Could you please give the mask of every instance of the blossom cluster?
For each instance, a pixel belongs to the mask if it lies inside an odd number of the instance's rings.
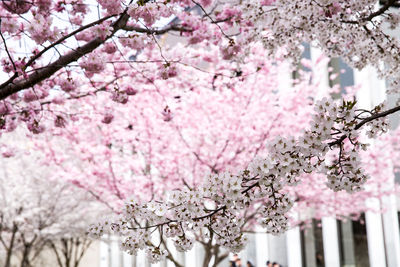
[[[145,47],[148,40],[148,39],[149,38],[144,35],[131,34],[131,35],[120,37],[119,41],[123,46],[138,50],[142,49]]]
[[[251,21],[253,25],[263,25],[263,27],[256,27],[251,37],[263,40],[265,47],[270,51],[271,55],[275,53],[283,47],[285,48],[285,57],[297,60],[301,58],[301,45],[303,41],[317,46],[327,55],[333,57],[340,56],[354,68],[361,69],[368,65],[374,66],[382,76],[390,79],[391,83],[390,92],[395,92],[399,90],[398,78],[400,57],[397,52],[400,46],[400,41],[385,30],[389,27],[396,28],[400,22],[398,14],[387,5],[378,5],[380,1],[370,0],[316,0],[294,1],[290,0],[270,1],[241,1],[244,20]]]
[[[103,24],[96,25],[93,29],[93,31],[97,37],[102,38],[100,39],[105,40],[112,32],[112,27],[110,27],[109,23],[101,23]]]
[[[102,72],[101,71],[105,68],[103,59],[99,54],[98,52],[93,52],[81,60],[80,65],[86,72],[86,74],[90,77],[91,77],[96,73]]]
[[[154,2],[149,2],[145,4],[142,4],[139,0],[139,3],[134,3],[129,6],[128,13],[131,17],[132,18],[137,20],[142,19],[143,19],[146,24],[150,26],[156,22],[156,21],[162,17],[167,17],[171,16],[172,12],[171,10],[166,4]]]
[[[114,1],[102,0],[98,0],[99,4],[109,13],[107,14],[117,14],[122,11],[121,1]]]
[[[41,14],[36,14],[27,26],[27,30],[30,34],[32,39],[38,44],[42,44],[47,40],[52,42],[56,40],[59,36],[60,34],[59,30],[55,27],[52,29],[50,28],[52,24],[52,18],[46,17],[45,17]]]
[[[247,240],[241,229],[244,224],[243,211],[250,206],[254,207],[257,211],[255,216],[268,233],[277,234],[284,232],[289,228],[288,217],[294,202],[286,187],[299,184],[299,177],[304,174],[318,172],[326,174],[328,178],[327,185],[335,191],[344,190],[351,192],[358,191],[368,178],[360,166],[359,150],[366,147],[360,141],[361,128],[359,127],[362,111],[357,110],[355,101],[332,102],[325,98],[315,104],[315,113],[308,129],[299,137],[278,137],[267,146],[268,154],[264,157],[257,157],[243,170],[236,174],[228,172],[207,175],[202,184],[194,188],[187,188],[169,192],[166,199],[140,203],[130,200],[125,204],[122,217],[112,222],[91,226],[88,233],[94,236],[100,236],[105,233],[111,232],[125,238],[120,247],[132,254],[136,254],[139,249],[145,249],[152,263],[164,257],[163,241],[170,237],[179,251],[186,251],[192,248],[194,235],[200,232],[209,237],[213,235],[217,244],[233,252],[242,250]],[[156,229],[161,237],[160,244],[155,247],[151,242]],[[377,131],[384,132],[385,128],[373,124]],[[379,112],[384,106],[377,106],[374,112]]]

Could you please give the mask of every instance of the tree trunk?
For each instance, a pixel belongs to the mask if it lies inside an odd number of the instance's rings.
[[[21,263],[20,267],[30,267],[29,256],[30,248],[30,244],[25,244],[24,247]]]
[[[201,266],[205,267],[209,267],[209,264],[212,258],[212,254],[210,249],[208,249],[205,251],[205,255],[203,261],[203,265]]]
[[[213,266],[213,267],[217,267],[221,262],[229,256],[229,253],[224,253],[226,254],[223,254],[219,256],[217,255],[219,254],[215,255],[215,260]]]
[[[56,245],[53,241],[49,240],[51,241],[48,241],[56,257],[58,265],[60,266],[58,267],[63,267],[63,262],[62,264],[61,258],[58,252]]]
[[[66,267],[70,267],[70,263],[71,259],[70,249],[68,245],[68,241],[67,240],[63,238],[62,240],[61,238],[61,242],[63,246],[63,249],[65,261],[65,265]]]
[[[210,231],[210,238],[208,242],[206,243],[202,243],[205,251],[205,253],[203,261],[203,267],[209,267],[209,264],[211,260],[213,255],[212,252],[213,247],[212,245],[213,237],[213,233],[214,232]]]
[[[7,250],[7,254],[6,258],[5,267],[10,267],[11,265],[11,258],[13,250],[14,243],[15,237],[17,230],[18,229],[16,224],[14,224],[13,227],[12,234],[9,247]]]

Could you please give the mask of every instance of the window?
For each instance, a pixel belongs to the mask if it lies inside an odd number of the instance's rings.
[[[365,220],[365,216],[363,213],[359,221],[338,221],[338,233],[341,267],[369,267],[370,265],[369,261],[368,246],[367,236],[366,229]]]
[[[301,238],[302,260],[302,265],[309,267],[324,267],[325,265],[324,253],[323,244],[322,230],[321,221],[313,219],[311,227],[305,229],[301,231]]]

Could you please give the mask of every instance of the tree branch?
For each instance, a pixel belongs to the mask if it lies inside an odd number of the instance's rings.
[[[63,266],[60,256],[54,243],[52,243],[54,242],[50,240],[48,241],[50,245],[50,246],[55,254],[56,258],[57,261],[60,267],[64,267]]]
[[[399,5],[398,0],[387,0],[380,9],[375,12],[372,13],[364,20],[368,21],[375,17],[380,15],[387,11],[390,7],[398,7]]]
[[[399,6],[399,2],[398,4],[397,0],[388,0],[380,9],[372,13],[368,16],[364,18],[359,18],[361,19],[357,20],[342,21],[343,23],[356,24],[360,24],[360,22],[363,22],[370,21],[374,18],[381,15],[387,11],[390,7],[395,7]]]
[[[4,47],[7,54],[13,66],[15,72],[17,72],[17,69],[15,64],[12,58],[7,46],[6,41],[2,33],[1,25],[2,21],[0,17],[0,36],[4,44]]]
[[[386,111],[379,113],[377,113],[371,116],[364,119],[357,124],[354,128],[356,130],[360,129],[363,126],[367,123],[372,121],[376,119],[385,117],[398,111],[400,111],[400,106],[396,106],[398,107],[395,107]],[[338,139],[327,144],[330,146],[330,147],[341,144],[348,136],[344,134]]]
[[[178,25],[170,25],[166,27],[159,29],[150,28],[146,28],[134,26],[125,25],[127,26],[123,27],[123,30],[128,31],[134,31],[140,33],[154,34],[159,35],[164,34],[170,31],[187,32],[192,32],[193,30],[189,28],[182,27]]]
[[[20,80],[14,83],[6,83],[0,86],[0,101],[11,95],[21,90],[29,88],[42,81],[50,77],[59,70],[64,67],[73,62],[78,60],[83,56],[93,51],[101,45],[107,40],[111,38],[114,34],[125,26],[129,18],[125,11],[117,21],[112,24],[113,29],[112,33],[108,36],[104,40],[98,37],[90,41],[81,47],[79,47],[72,51],[62,56],[54,62],[30,75],[25,79]]]
[[[183,265],[178,262],[174,257],[167,245],[163,238],[162,237],[160,233],[161,242],[163,245],[168,254],[167,255],[167,259],[168,259],[172,262],[173,262],[176,267],[183,267]]]

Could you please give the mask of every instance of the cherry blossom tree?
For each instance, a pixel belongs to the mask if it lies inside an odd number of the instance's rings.
[[[182,106],[187,105],[187,112],[196,110],[197,102],[190,97],[203,98],[211,102],[212,90],[220,92],[223,88],[248,87],[231,92],[257,92],[258,81],[241,84],[243,76],[263,71],[266,59],[286,59],[298,64],[302,50],[301,43],[306,42],[321,49],[327,56],[341,56],[351,66],[360,69],[372,64],[382,77],[390,81],[390,93],[398,92],[399,42],[386,30],[398,27],[399,15],[391,8],[400,5],[397,0],[389,0],[379,7],[377,1],[312,0],[302,1],[273,0],[251,1],[184,0],[160,1],[66,1],[37,0],[30,2],[12,0],[2,1],[1,14],[2,64],[6,79],[0,86],[0,123],[3,133],[13,131],[20,123],[33,134],[48,133],[69,137],[68,142],[78,143],[96,136],[95,131],[105,132],[100,138],[105,145],[101,154],[108,169],[92,167],[92,175],[103,179],[95,195],[108,204],[107,193],[114,187],[111,197],[123,198],[134,192],[127,186],[118,187],[126,180],[115,174],[111,158],[114,150],[125,151],[123,145],[130,144],[129,152],[139,159],[125,166],[138,180],[137,186],[150,198],[139,203],[134,199],[123,206],[123,217],[111,223],[107,222],[91,228],[92,235],[101,235],[109,228],[127,238],[123,248],[132,253],[147,247],[151,262],[159,261],[165,254],[160,246],[149,246],[152,230],[158,230],[162,238],[172,238],[180,250],[191,249],[193,236],[202,228],[215,235],[215,243],[232,251],[239,251],[244,245],[242,212],[251,206],[258,209],[257,222],[273,234],[281,233],[288,228],[288,214],[295,200],[289,189],[311,174],[316,173],[327,178],[326,184],[333,191],[359,192],[369,179],[368,170],[364,167],[360,156],[370,143],[369,138],[376,138],[387,129],[387,116],[400,110],[400,105],[389,109],[383,103],[370,110],[359,110],[354,99],[333,100],[328,96],[318,100],[313,98],[314,110],[305,104],[306,126],[300,116],[291,117],[293,110],[274,111],[274,90],[257,98],[273,98],[265,104],[275,114],[283,114],[277,121],[291,119],[297,127],[289,124],[287,130],[268,138],[265,128],[256,128],[239,138],[232,133],[242,133],[240,128],[227,128],[232,132],[219,139],[189,139],[190,134],[175,126],[184,122],[189,125],[200,119],[194,112],[186,122],[174,100],[182,98]],[[180,133],[179,139],[187,148],[182,156],[177,146],[168,147],[171,131]],[[199,72],[211,74],[205,83],[212,89],[203,94],[201,81],[192,81]],[[166,148],[181,156],[175,159],[179,164],[163,165]],[[131,107],[142,109],[131,124],[120,126],[121,120],[130,116]],[[144,147],[138,145],[147,135],[164,144],[153,153],[153,140]],[[95,163],[97,154],[85,146],[80,151],[88,162]],[[272,122],[269,111],[255,108],[259,115],[250,119]],[[69,167],[54,149],[47,154],[67,171]],[[242,153],[240,145],[227,156],[224,149],[233,142],[251,147]],[[191,128],[200,133],[204,130],[215,135],[224,132],[213,132],[218,121],[213,121],[204,128]],[[260,157],[253,158],[261,150],[250,146],[255,141],[265,141],[266,149]],[[232,110],[223,121],[228,126],[229,119],[242,118],[240,111]],[[304,104],[309,91],[305,85],[296,97]],[[80,187],[92,188],[95,182],[74,179]],[[174,189],[183,183],[186,188],[165,195],[164,189]],[[141,129],[126,140],[125,129]],[[168,38],[175,38],[182,43],[169,48]],[[163,178],[172,177],[168,188],[159,185]],[[204,179],[197,177],[208,167],[212,172]],[[110,127],[94,126],[87,121],[101,121]],[[167,123],[163,129],[157,127],[157,118]],[[83,137],[74,126],[88,129]],[[245,70],[251,58],[253,70]],[[224,62],[222,70],[215,67],[218,62]],[[188,91],[193,91],[187,99],[182,94]],[[148,108],[136,105],[135,98]],[[159,109],[158,117],[149,111]],[[218,112],[218,105],[207,109]],[[151,180],[138,179],[144,175]]]
[[[119,219],[93,226],[90,233],[102,235],[108,226],[112,232],[125,238],[122,243],[123,249],[134,255],[138,249],[148,248],[147,252],[152,262],[160,261],[164,256],[170,257],[170,253],[164,239],[172,237],[178,250],[183,251],[191,249],[195,238],[209,245],[206,251],[222,247],[234,252],[241,250],[246,241],[243,231],[263,217],[268,218],[260,221],[267,227],[267,231],[276,234],[288,229],[287,212],[293,202],[296,192],[305,193],[297,199],[299,208],[317,206],[317,218],[328,214],[320,211],[329,211],[340,206],[337,216],[347,216],[365,211],[365,200],[370,197],[376,197],[389,192],[385,190],[365,190],[355,193],[350,197],[344,192],[335,193],[326,190],[326,184],[337,192],[344,188],[350,192],[367,181],[367,173],[362,172],[363,181],[358,180],[350,181],[343,179],[336,185],[328,175],[328,182],[323,182],[326,174],[330,175],[329,171],[321,171],[324,175],[310,175],[311,170],[320,163],[309,164],[301,176],[303,182],[290,194],[278,177],[282,176],[293,180],[287,184],[296,184],[301,179],[278,173],[272,184],[260,185],[260,180],[253,177],[260,176],[260,167],[266,164],[264,158],[254,157],[259,152],[269,153],[275,149],[277,154],[287,145],[283,138],[288,134],[301,134],[303,125],[294,123],[290,118],[293,114],[310,113],[307,106],[296,106],[306,110],[297,110],[293,108],[293,101],[308,101],[304,90],[299,90],[303,95],[291,95],[292,99],[285,98],[278,104],[268,106],[268,102],[250,103],[243,116],[253,116],[255,120],[259,114],[264,114],[256,107],[260,106],[278,119],[268,118],[268,115],[261,117],[278,124],[258,127],[251,124],[258,121],[242,118],[228,107],[233,107],[243,113],[243,109],[229,101],[228,96],[222,94],[227,107],[223,106],[222,102],[215,103],[212,99],[219,99],[213,94],[194,98],[204,101],[199,104],[190,102],[189,110],[177,106],[173,118],[170,109],[166,109],[155,117],[147,117],[150,111],[148,103],[137,96],[139,102],[145,105],[144,110],[135,104],[135,110],[126,113],[133,122],[131,128],[126,121],[122,127],[128,134],[117,132],[113,129],[101,130],[102,136],[106,141],[106,150],[104,160],[98,160],[99,154],[84,152],[84,157],[97,162],[108,162],[103,173],[97,164],[93,173],[98,177],[95,181],[104,181],[114,194],[125,197],[126,193],[121,193],[118,184],[124,184],[123,175],[115,174],[112,167],[121,162],[126,166],[126,161],[118,157],[114,162],[115,148],[118,156],[125,152],[125,146],[120,137],[131,134],[135,139],[135,145],[128,146],[128,151],[132,150],[137,156],[136,160],[142,159],[141,169],[150,179],[143,179],[138,171],[133,171],[135,178],[139,178],[135,184],[141,188],[140,192],[148,198],[149,202],[137,202],[144,198],[137,194],[123,207],[124,213]],[[332,165],[326,166],[330,170],[342,168],[339,173],[347,172],[354,179],[352,172],[361,172],[362,167],[360,160],[350,164],[349,156],[339,151],[339,160],[332,154],[327,156]],[[379,163],[372,184],[379,184],[392,177],[389,167],[382,175]],[[225,118],[234,124],[239,123],[241,131],[237,131],[238,137],[231,133],[224,138],[224,130],[232,130]],[[157,229],[162,234],[158,244],[146,243],[154,240],[151,233]],[[234,170],[241,166],[247,166],[239,176],[234,176],[226,170]],[[266,140],[280,146],[279,150],[275,147],[264,149],[263,144]],[[306,145],[314,146],[312,138],[321,138],[317,135],[301,141]],[[281,160],[289,164],[299,163],[297,158],[293,159],[283,157]],[[277,168],[281,163],[271,163],[270,170],[280,171],[283,167]],[[225,111],[223,117],[219,118],[212,106]],[[75,182],[84,187],[83,183],[94,184],[88,179],[81,179]],[[255,140],[251,141],[251,129],[258,129]],[[212,130],[203,125],[201,117],[205,120],[205,126],[211,120]],[[310,183],[316,189],[312,195],[307,197],[307,192],[313,192],[310,188]],[[192,121],[196,118],[194,126],[184,119],[185,115]],[[195,110],[195,106],[212,113],[210,114]],[[202,129],[208,129],[203,133],[205,137],[199,138]],[[235,93],[235,99],[240,98],[239,89]],[[257,93],[253,91],[257,99],[264,100]],[[185,166],[185,161],[191,159],[192,163]],[[162,194],[167,189],[172,189],[169,194]],[[211,173],[204,179],[202,178],[207,171]],[[244,151],[237,149],[237,145],[244,147]],[[354,203],[343,208],[343,203]],[[259,86],[266,88],[264,84],[259,80]],[[373,160],[367,157],[367,166]],[[134,158],[130,158],[131,164],[135,164]],[[223,160],[225,151],[228,159]],[[375,171],[368,167],[366,172]],[[153,125],[161,122],[161,127]],[[109,131],[116,135],[113,139]],[[181,144],[177,144],[172,140],[178,140]],[[188,169],[193,169],[192,173],[187,173]],[[148,182],[141,187],[140,182]],[[268,189],[269,185],[272,189],[268,195]],[[218,263],[218,253],[214,262]],[[207,258],[203,266],[208,266]],[[244,132],[247,139],[242,140]],[[233,146],[228,145],[234,139]],[[250,163],[246,159],[254,158]],[[353,146],[350,141],[346,146]],[[171,133],[169,127],[176,131]],[[134,113],[141,114],[137,118]],[[219,120],[223,123],[218,127]],[[274,105],[279,109],[274,111]],[[271,207],[271,202],[277,204]],[[90,131],[91,139],[94,134]],[[256,145],[253,149],[250,144]],[[354,103],[349,101],[346,105]],[[152,101],[157,97],[151,97]]]
[[[56,257],[57,263],[59,267],[76,267],[80,266],[81,261],[83,257],[89,248],[93,241],[89,239],[82,235],[79,236],[75,234],[74,236],[64,237],[60,238],[56,240],[47,240],[48,245],[54,253]]]
[[[0,86],[2,127],[11,131],[19,122],[25,124],[33,133],[40,133],[46,129],[41,117],[42,112],[52,117],[56,125],[61,126],[70,118],[46,111],[46,104],[50,102],[61,103],[69,99],[78,98],[101,91],[107,91],[117,103],[129,100],[130,91],[123,88],[113,88],[106,85],[121,80],[125,75],[142,76],[143,80],[152,80],[179,75],[178,65],[187,64],[188,55],[184,53],[178,58],[166,58],[163,52],[169,49],[158,36],[168,34],[176,37],[186,44],[185,48],[198,46],[197,53],[203,53],[203,45],[214,44],[219,48],[218,58],[238,62],[249,54],[251,45],[261,41],[266,48],[265,58],[278,55],[297,61],[301,53],[301,43],[308,42],[320,48],[329,56],[341,56],[353,67],[362,68],[369,64],[374,65],[381,74],[392,82],[391,91],[397,91],[398,40],[385,31],[386,27],[395,29],[398,23],[398,14],[390,8],[399,5],[397,0],[386,1],[383,6],[376,6],[379,1],[367,0],[360,1],[324,0],[290,1],[223,1],[219,0],[129,1],[62,1],[41,0],[35,1],[3,0],[0,8],[1,16],[2,61],[4,82]],[[135,55],[149,48],[153,53],[158,50],[152,61],[160,68],[156,73],[147,73],[139,60],[131,60]]]
[[[42,140],[35,137],[37,149],[46,153],[49,163],[59,166],[58,174],[73,183],[89,191],[100,201],[109,205],[117,212],[123,207],[122,202],[128,199],[145,203],[150,200],[152,211],[168,197],[166,191],[181,189],[192,191],[202,185],[207,174],[227,175],[226,171],[245,169],[252,160],[261,160],[256,156],[268,153],[264,143],[273,142],[277,136],[300,135],[312,119],[313,99],[320,88],[319,80],[309,72],[301,72],[300,79],[290,88],[285,88],[284,81],[279,82],[279,76],[293,69],[283,62],[277,64],[259,58],[265,52],[259,47],[254,47],[251,55],[239,66],[223,61],[214,63],[213,72],[202,72],[189,66],[180,69],[180,73],[187,72],[183,81],[179,77],[150,83],[131,96],[132,105],[110,103],[106,92],[97,93],[96,98],[85,98],[85,104],[79,106],[84,113],[97,112],[107,106],[105,114],[87,116],[79,123],[67,125],[61,129],[41,134]],[[318,218],[331,214],[344,218],[367,210],[365,199],[372,197],[380,197],[393,189],[378,191],[376,186],[391,178],[390,169],[386,168],[387,172],[378,171],[370,181],[371,189],[349,194],[342,192],[337,193],[327,189],[324,175],[303,174],[301,183],[288,193],[297,202],[296,211],[314,208],[313,216]],[[210,261],[216,266],[228,255],[216,241],[219,233],[209,229],[201,229],[182,244],[175,242],[178,251],[189,249],[196,240],[206,248],[202,266],[209,266]],[[253,231],[260,215],[261,203],[268,204],[268,199],[262,198],[242,207],[239,217],[242,222],[238,222],[241,232]],[[150,238],[145,241],[147,246],[154,248],[160,247],[166,250],[165,256],[178,266],[182,266],[172,252],[171,245],[165,240],[154,240]],[[129,245],[131,234],[127,232],[121,232],[123,249],[135,254]],[[126,79],[125,86],[138,88],[133,79]],[[371,157],[365,154],[365,166],[370,170]],[[206,58],[211,58],[215,51],[210,50]],[[219,77],[215,77],[214,71],[222,72]],[[183,51],[179,45],[175,51]],[[182,90],[187,85],[191,90]],[[292,225],[300,222],[292,220]]]
[[[55,252],[59,267],[77,267],[79,263],[91,242],[85,235],[88,221],[95,221],[101,209],[85,192],[74,187],[55,177],[50,177],[55,174],[47,167],[36,166],[35,161],[43,160],[34,153],[20,152],[13,158],[1,158],[2,172],[0,176],[0,240],[1,244],[0,251],[3,266],[8,267],[19,261],[18,266],[30,266],[39,260],[42,252],[48,248]],[[20,148],[29,147],[29,142],[21,141],[22,145],[16,146]],[[60,245],[67,245],[66,250],[60,248]],[[14,143],[10,139],[8,143]]]
[[[69,124],[57,131],[52,131],[50,137],[46,132],[41,135],[42,141],[35,137],[37,149],[45,152],[50,163],[59,166],[57,174],[92,193],[99,200],[111,206],[117,211],[121,208],[122,201],[129,197],[142,201],[161,200],[167,190],[182,188],[193,189],[203,182],[204,176],[208,173],[220,173],[246,166],[251,159],[261,152],[265,152],[264,143],[277,135],[292,131],[299,132],[309,119],[306,114],[312,109],[312,96],[318,91],[318,86],[309,84],[311,73],[304,73],[304,79],[288,90],[279,83],[278,78],[281,72],[290,72],[292,67],[282,62],[276,65],[261,59],[263,52],[260,46],[253,48],[253,53],[240,68],[227,62],[215,62],[215,71],[221,72],[218,78],[212,73],[195,70],[190,66],[180,70],[188,72],[184,80],[176,78],[165,81],[150,83],[148,87],[136,92],[131,101],[135,103],[130,105],[120,104],[109,105],[109,99],[106,93],[99,93],[95,99],[87,98],[83,110],[100,110],[107,104],[107,113],[103,116],[86,116],[84,120],[77,124]],[[194,237],[204,246],[206,254],[204,258],[203,266],[208,266],[213,257],[215,266],[227,256],[212,239],[206,239],[200,234]],[[254,222],[255,210],[250,207],[242,216],[247,221],[243,228],[250,230]],[[167,257],[178,266],[181,266],[169,250]],[[211,59],[217,51],[210,51],[210,55],[202,55]],[[126,80],[127,85],[137,88],[138,85]],[[301,121],[293,119],[300,114],[304,117]],[[187,85],[191,85],[191,90],[181,90]],[[278,87],[282,88],[280,94],[275,93]],[[112,122],[104,119],[108,117],[112,118]],[[166,241],[163,245],[170,250]],[[297,105],[302,102],[309,105]],[[179,46],[174,50],[181,51]]]

